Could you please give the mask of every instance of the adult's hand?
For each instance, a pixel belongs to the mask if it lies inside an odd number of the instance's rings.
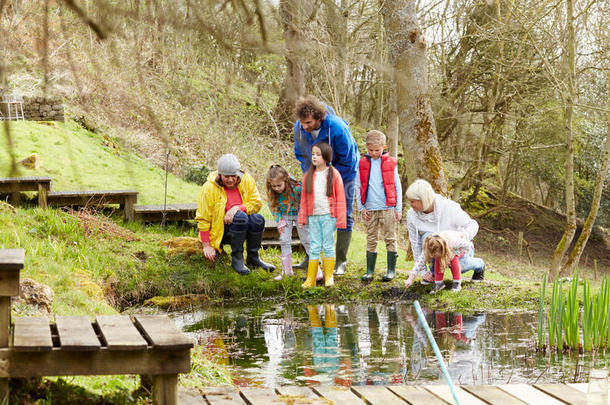
[[[239,209],[239,207],[238,206],[234,206],[228,210],[225,215],[224,219],[224,223],[227,224],[231,224],[235,215]]]
[[[211,261],[214,261],[216,256],[216,249],[211,246],[209,242],[204,242],[203,245],[203,253],[205,258]]]
[[[411,274],[407,280],[405,282],[405,288],[407,288],[407,289],[411,287],[413,283],[415,278],[415,274]]]

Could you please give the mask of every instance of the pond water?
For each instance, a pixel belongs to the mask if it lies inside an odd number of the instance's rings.
[[[445,383],[432,348],[411,304],[384,305],[380,304],[322,304],[297,306],[265,306],[253,308],[231,308],[217,307],[175,315],[175,321],[185,331],[212,350],[219,361],[231,366],[237,385],[255,385],[273,387],[290,384],[305,385],[379,385],[428,383]],[[539,355],[533,348],[533,331],[536,325],[536,313],[483,313],[471,315],[436,311],[424,308],[427,322],[433,332],[454,383],[467,384],[541,383],[554,382],[587,382],[590,368],[606,366],[608,355]]]

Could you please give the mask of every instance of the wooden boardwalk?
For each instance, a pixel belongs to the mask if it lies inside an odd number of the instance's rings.
[[[447,385],[433,385],[419,386],[409,385],[375,386],[367,385],[348,388],[333,386],[320,386],[314,387],[292,386],[279,387],[275,389],[246,387],[218,387],[204,388],[202,392],[206,402],[211,405],[245,405],[291,404],[388,405],[410,405],[456,404]],[[510,405],[556,405],[586,405],[587,383],[579,384],[509,384],[493,386],[476,385],[456,387],[456,393],[462,405],[483,405],[487,404]]]

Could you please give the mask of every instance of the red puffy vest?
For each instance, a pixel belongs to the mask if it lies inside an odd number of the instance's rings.
[[[385,194],[386,196],[386,203],[388,207],[395,207],[397,199],[394,178],[394,173],[397,162],[395,158],[390,157],[386,152],[381,157],[381,171]],[[369,155],[365,155],[359,162],[360,182],[361,183],[360,192],[361,201],[364,206],[368,190],[368,183],[370,174],[371,160]]]

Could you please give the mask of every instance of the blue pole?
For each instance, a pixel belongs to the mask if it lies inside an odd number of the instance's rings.
[[[442,372],[449,386],[450,390],[457,405],[461,405],[459,400],[455,392],[454,386],[452,382],[439,349],[424,316],[418,301],[415,299],[414,304],[419,320],[423,327],[434,351],[440,366]]]

